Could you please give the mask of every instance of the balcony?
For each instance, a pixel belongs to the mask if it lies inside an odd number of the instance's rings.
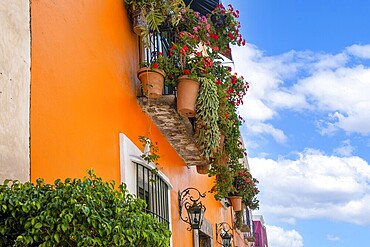
[[[256,240],[255,233],[250,232],[246,232],[245,234],[244,232],[244,239],[248,241],[249,243],[253,243],[252,242],[254,243]]]
[[[169,87],[165,87],[162,94],[162,97],[158,99],[151,99],[140,96],[137,97],[139,103],[144,112],[149,115],[149,116],[179,155],[184,161],[187,166],[202,165],[206,165],[209,163],[204,159],[203,159],[200,152],[196,146],[193,136],[194,136],[194,130],[192,121],[185,117],[180,116],[177,112],[176,107],[176,88]],[[169,28],[163,28],[160,33],[151,33],[148,40],[149,45],[145,46],[141,45],[140,51],[140,55],[142,62],[148,62],[155,58],[154,56],[160,52],[165,56],[168,56],[169,48],[174,40],[174,31]]]
[[[164,95],[158,99],[149,99],[145,97],[138,97],[138,101],[142,108],[149,116],[179,155],[183,159],[187,166],[202,165],[207,165],[207,161],[202,158],[201,154],[195,144],[194,137],[193,139],[194,133],[193,126],[189,119],[178,114],[176,110],[176,100],[175,95]]]

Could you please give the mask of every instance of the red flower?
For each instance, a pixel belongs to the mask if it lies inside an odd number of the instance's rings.
[[[173,74],[169,74],[168,76],[171,80],[173,78]]]
[[[217,40],[219,39],[218,35],[216,34],[210,34],[209,36],[214,39]]]
[[[221,80],[217,80],[216,83],[217,84],[219,85],[222,84]]]
[[[190,70],[184,69],[184,71],[183,71],[185,75],[189,75],[190,74]]]
[[[233,76],[232,79],[232,84],[236,84],[236,76]]]
[[[231,88],[226,91],[230,94],[234,92],[234,90],[235,89]]]
[[[170,50],[172,50],[176,49],[176,46],[174,45],[173,44],[170,48]]]
[[[152,66],[152,68],[158,68],[159,65],[156,63],[155,62]]]

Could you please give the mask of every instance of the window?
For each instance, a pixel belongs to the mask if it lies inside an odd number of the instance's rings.
[[[155,217],[161,222],[165,222],[169,225],[169,218],[168,195],[168,186],[162,178],[155,173],[150,169],[140,164],[135,163],[136,167],[137,183],[137,197],[142,199],[146,201],[147,206],[146,211],[151,214]]]
[[[152,172],[152,168],[156,168],[154,164],[149,164],[141,158],[142,152],[125,134],[121,133],[119,134],[120,144],[120,158],[121,182],[126,183],[129,192],[146,201],[147,205],[146,211],[156,217],[157,217],[160,222],[166,222],[170,229],[170,221],[171,215],[170,208],[170,199],[169,192],[172,188],[170,181],[162,171]]]

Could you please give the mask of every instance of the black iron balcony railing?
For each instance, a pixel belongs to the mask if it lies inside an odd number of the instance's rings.
[[[147,40],[145,45],[142,44],[142,55],[140,56],[144,60],[140,62],[151,62],[158,58],[157,57],[159,52],[165,57],[169,56],[169,50],[173,42],[175,42],[175,34],[174,30],[168,27],[164,27],[158,32],[150,32],[148,36],[148,40]],[[165,95],[171,95],[176,94],[175,87],[165,85],[162,94]]]

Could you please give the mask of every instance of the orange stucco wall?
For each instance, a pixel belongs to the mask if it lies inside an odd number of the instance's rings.
[[[169,177],[174,188],[171,192],[173,246],[192,246],[192,233],[186,230],[187,225],[179,219],[177,191],[193,186],[203,192],[211,189],[212,179],[196,173],[195,167],[188,168],[149,118],[141,109],[136,99],[137,82],[136,71],[138,63],[137,38],[131,31],[128,17],[122,0],[65,0],[61,1],[39,0],[31,0],[32,57],[31,64],[31,180],[42,177],[51,182],[58,178],[86,176],[86,169],[91,168],[104,179],[120,181],[119,154],[119,135],[121,131],[139,146],[138,136],[146,134],[150,128],[150,136],[152,140],[158,142],[161,165],[164,173]],[[225,221],[230,222],[230,209],[223,208],[220,203],[215,201],[212,194],[208,194],[203,201],[207,208],[206,217],[212,224],[215,239],[214,223]]]

